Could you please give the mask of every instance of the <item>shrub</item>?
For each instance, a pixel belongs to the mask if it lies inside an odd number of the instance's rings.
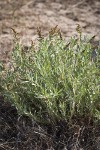
[[[25,52],[22,47],[16,39],[14,43],[14,49],[13,49],[10,61],[10,67],[1,70],[0,77],[1,75],[0,84],[2,88],[2,95],[14,105],[17,109],[19,114],[24,114],[31,117],[36,120],[42,122],[53,122],[57,120],[66,120],[70,119],[74,116],[87,116],[92,117],[96,119],[100,119],[100,109],[97,109],[97,105],[100,106],[99,103],[100,96],[99,93],[99,85],[100,81],[99,74],[99,63],[100,57],[99,53],[100,47],[98,47],[97,51],[94,50],[89,42],[88,38],[82,36],[79,31],[79,38],[71,37],[67,44],[62,38],[60,33],[58,29],[55,28],[50,31],[48,36],[44,38],[41,35],[41,33],[38,29],[39,38],[40,36],[37,47],[33,45]],[[94,51],[96,55],[95,60],[91,53]]]

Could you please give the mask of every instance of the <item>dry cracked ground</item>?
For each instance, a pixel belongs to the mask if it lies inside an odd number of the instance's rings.
[[[13,33],[11,29],[12,28],[13,28],[20,34],[18,34],[21,39],[21,42],[26,46],[30,46],[31,42],[31,40],[36,40],[37,38],[36,31],[37,27],[41,26],[44,35],[51,27],[53,27],[57,25],[61,29],[62,33],[66,38],[75,34],[76,34],[76,30],[75,29],[78,23],[79,24],[80,24],[82,28],[84,34],[88,34],[89,36],[96,35],[96,39],[94,40],[99,40],[100,38],[100,0],[71,0],[16,0],[0,0],[0,59],[5,61],[6,62],[8,59],[9,52],[12,50],[13,37]]]

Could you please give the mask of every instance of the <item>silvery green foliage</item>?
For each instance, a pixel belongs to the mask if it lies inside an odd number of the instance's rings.
[[[100,117],[100,112],[96,107],[99,102],[100,97],[99,94],[99,86],[100,80],[98,66],[100,60],[100,56],[98,52],[100,48],[94,50],[90,43],[86,40],[78,39],[72,37],[67,43],[57,35],[50,35],[45,38],[41,38],[38,43],[37,47],[33,46],[28,49],[25,53],[22,48],[18,42],[15,42],[15,46],[12,54],[10,62],[12,67],[5,70],[5,76],[1,76],[2,80],[1,85],[5,90],[4,95],[6,99],[11,101],[11,102],[17,109],[20,114],[24,114],[33,118],[38,121],[43,122],[49,122],[61,119],[65,120],[70,119],[75,115],[82,115],[86,116],[87,114],[94,117],[97,121]]]

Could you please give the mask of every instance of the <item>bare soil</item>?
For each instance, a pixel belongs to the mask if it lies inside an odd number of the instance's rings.
[[[6,63],[8,61],[9,55],[13,47],[13,33],[11,28],[14,28],[18,34],[21,40],[21,43],[25,46],[31,46],[31,40],[35,41],[37,38],[37,27],[41,26],[44,35],[47,34],[49,29],[57,25],[61,30],[64,37],[67,38],[71,36],[76,34],[76,28],[77,24],[80,24],[82,28],[84,34],[88,34],[89,36],[96,35],[96,39],[94,40],[100,41],[100,0],[40,0],[0,0],[0,60],[2,60]],[[25,116],[18,116],[16,109],[7,102],[4,102],[3,97],[0,97],[0,150],[100,150],[100,126],[94,126],[92,120],[89,120],[89,118],[73,118],[70,123],[64,122],[58,122],[54,124],[45,125],[37,123],[29,118]]]
[[[77,0],[26,0],[0,0],[0,59],[7,61],[8,55],[11,50],[12,50],[13,37],[13,33],[11,29],[12,28],[14,28],[19,34],[20,39],[21,37],[21,43],[22,43],[26,46],[30,46],[31,42],[31,40],[36,40],[37,36],[36,35],[36,30],[38,26],[41,26],[44,35],[51,27],[53,27],[57,25],[61,30],[63,34],[66,38],[76,34],[76,28],[77,24],[80,24],[83,30],[83,34],[88,34],[89,36],[96,35],[96,40],[100,40],[100,0]]]

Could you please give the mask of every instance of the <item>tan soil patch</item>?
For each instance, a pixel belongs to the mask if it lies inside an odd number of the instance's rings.
[[[12,32],[10,28],[12,27],[18,32],[20,37],[21,37],[21,41],[24,45],[28,46],[31,44],[31,40],[35,40],[37,38],[36,34],[36,30],[37,26],[41,26],[44,34],[52,27],[58,25],[62,32],[65,37],[68,37],[77,33],[75,29],[77,24],[80,24],[83,29],[83,33],[89,35],[89,36],[93,35],[97,35],[95,40],[99,40],[100,38],[100,1],[98,0],[92,1],[94,0],[84,0],[80,1],[72,0],[16,0],[4,0],[0,0],[0,59],[8,61],[7,60],[9,52],[12,50],[13,36]]]

